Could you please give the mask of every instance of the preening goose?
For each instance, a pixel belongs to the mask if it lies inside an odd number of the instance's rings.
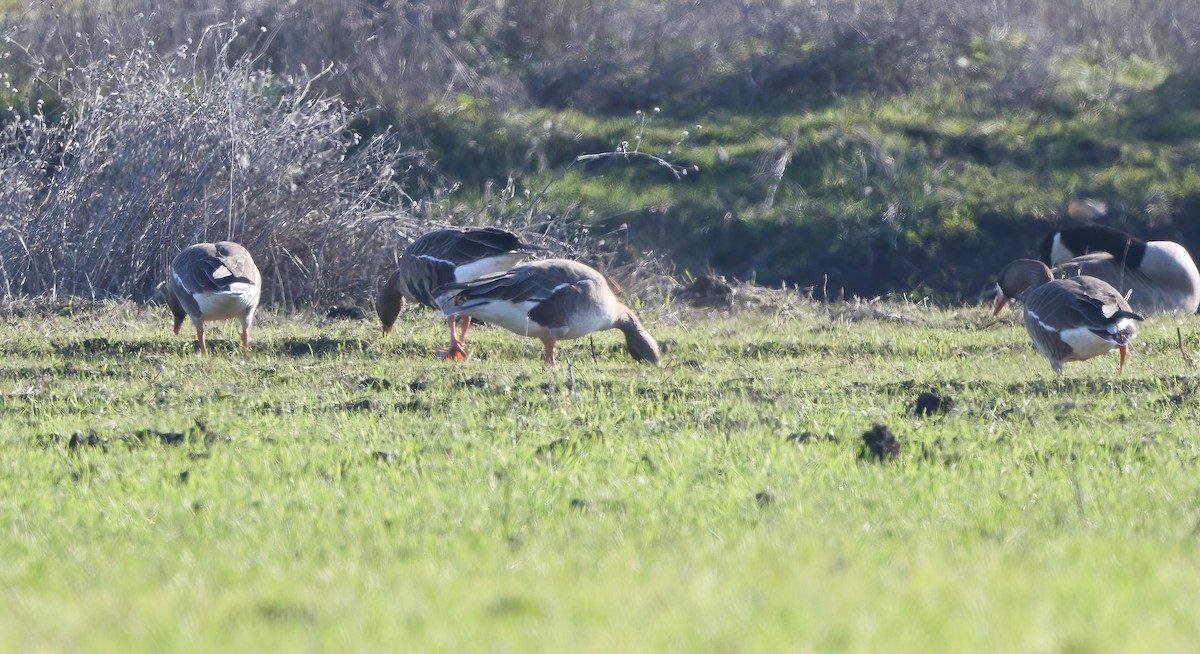
[[[1115,349],[1120,352],[1119,369],[1123,369],[1129,343],[1135,336],[1135,321],[1144,319],[1132,311],[1128,303],[1112,286],[1101,280],[1087,276],[1078,276],[1065,279],[1054,279],[1049,268],[1038,260],[1020,259],[1009,264],[999,273],[998,294],[993,315],[998,315],[1008,301],[1015,297],[1024,304],[1024,324],[1035,348],[1047,358],[1055,372],[1061,372],[1062,362],[1088,359]]]
[[[405,248],[393,273],[386,279],[379,292],[375,306],[385,335],[389,333],[406,301],[411,301],[435,310],[439,309],[433,290],[448,283],[462,283],[487,275],[506,271],[544,248],[523,243],[516,234],[497,228],[488,227],[471,229],[440,229],[420,236]],[[463,343],[471,318],[463,315],[458,321],[462,331],[456,335],[455,328],[456,317],[449,317],[450,343],[449,348],[437,351],[442,358],[461,360],[466,358]]]
[[[166,299],[174,317],[173,332],[179,334],[184,318],[190,318],[196,329],[199,352],[207,354],[204,322],[235,318],[241,321],[241,337],[244,353],[248,345],[248,332],[259,301],[261,289],[261,276],[250,253],[242,246],[234,242],[222,241],[215,243],[201,243],[190,246],[181,251],[172,262],[166,292]]]
[[[518,334],[540,339],[544,345],[544,361],[551,366],[555,364],[555,345],[557,341],[578,338],[595,331],[616,328],[624,333],[628,350],[635,360],[658,363],[660,356],[658,346],[631,309],[618,301],[604,276],[596,270],[582,263],[558,258],[524,263],[507,272],[468,282],[448,284],[438,289],[438,301],[445,317],[471,316],[499,326]]]
[[[1130,305],[1140,311],[1153,312],[1195,313],[1200,305],[1200,272],[1187,250],[1180,244],[1170,241],[1144,241],[1119,230],[1101,226],[1082,226],[1059,230],[1043,239],[1040,258],[1062,276],[1088,275],[1107,282],[1128,298]]]

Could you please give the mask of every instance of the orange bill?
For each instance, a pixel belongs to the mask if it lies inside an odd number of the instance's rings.
[[[1009,300],[1010,299],[1002,294],[996,298],[994,309],[993,316],[998,316],[1002,310]]]

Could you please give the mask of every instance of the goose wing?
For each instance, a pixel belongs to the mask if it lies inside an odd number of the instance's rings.
[[[172,278],[176,293],[186,293],[191,295],[227,292],[234,283],[258,285],[258,272],[248,254],[210,244],[200,244],[185,249],[177,256],[172,265]]]
[[[461,273],[471,276],[503,269],[524,258],[523,254],[544,248],[523,243],[517,235],[499,228],[488,227],[475,229],[441,229],[421,236],[406,248],[400,260],[402,292],[415,301],[430,308],[437,308],[435,290],[444,285],[458,281]],[[485,262],[482,266],[471,266],[478,262]]]
[[[494,227],[471,229],[449,229],[437,230],[421,236],[405,249],[404,256],[424,257],[434,260],[443,261],[456,266],[507,253],[542,250],[543,248],[522,242],[516,234]]]
[[[543,260],[520,265],[506,272],[467,282],[446,284],[436,289],[443,307],[453,311],[454,306],[463,309],[486,302],[503,302],[515,305],[529,303],[535,305],[530,312],[530,318],[549,327],[566,326],[573,312],[582,302],[587,302],[596,283],[605,284],[602,276],[590,268],[576,262],[561,260]]]
[[[1086,276],[1080,276],[1064,280],[1055,280],[1040,287],[1026,300],[1026,310],[1047,330],[1058,334],[1069,329],[1084,328],[1106,338],[1121,338],[1130,320],[1142,320],[1142,316],[1133,312],[1125,300],[1112,286],[1101,280]]]

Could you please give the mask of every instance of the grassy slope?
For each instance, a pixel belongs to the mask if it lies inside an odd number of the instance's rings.
[[[1195,81],[1139,58],[1092,60],[1081,55],[1052,61],[1046,86],[1010,98],[996,97],[986,79],[948,79],[905,95],[856,94],[820,101],[803,95],[744,111],[667,106],[643,116],[597,116],[585,110],[516,112],[501,122],[471,110],[456,113],[458,139],[489,144],[487,158],[454,155],[463,145],[435,137],[433,151],[454,174],[469,180],[463,200],[476,206],[486,201],[469,193],[491,177],[501,188],[506,175],[517,177],[517,197],[506,206],[516,212],[524,187],[536,194],[575,154],[612,150],[623,141],[652,153],[698,169],[679,181],[652,162],[612,160],[578,167],[552,186],[541,207],[554,215],[573,215],[612,231],[625,223],[636,247],[668,252],[680,269],[698,273],[711,266],[718,272],[767,284],[820,284],[827,273],[833,288],[867,296],[917,289],[945,300],[973,297],[993,272],[1014,257],[1033,255],[1041,238],[1062,220],[1066,200],[1079,195],[1107,201],[1109,223],[1148,237],[1176,239],[1193,248],[1200,247],[1200,231],[1192,226],[1200,180]]]
[[[106,307],[54,319],[12,318],[0,333],[5,366],[0,372],[0,561],[0,639],[24,651],[463,651],[807,651],[1136,651],[1183,651],[1200,637],[1200,563],[1195,544],[1199,506],[1196,377],[1176,350],[1174,319],[1147,322],[1123,376],[1116,376],[1115,357],[1074,365],[1056,379],[1011,318],[994,324],[980,307],[948,311],[898,303],[845,308],[790,301],[783,311],[706,317],[677,308],[646,316],[668,353],[661,369],[633,364],[621,351],[615,332],[565,348],[575,366],[544,370],[536,343],[484,328],[472,330],[473,361],[451,366],[428,358],[444,332],[428,313],[409,314],[389,340],[379,340],[372,325],[265,316],[247,361],[231,354],[232,330],[216,355],[203,360],[167,331],[165,313]],[[884,465],[857,459],[861,432],[885,421],[905,444],[898,460]],[[917,392],[936,385],[957,402],[950,415],[922,419],[905,413]],[[69,439],[90,429],[98,441],[71,448]],[[1195,322],[1181,322],[1194,347]]]

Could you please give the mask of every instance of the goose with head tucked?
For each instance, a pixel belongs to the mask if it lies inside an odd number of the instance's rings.
[[[1142,316],[1132,311],[1128,303],[1112,286],[1101,280],[1087,276],[1078,276],[1065,279],[1054,279],[1051,270],[1040,261],[1021,259],[1008,264],[999,274],[997,298],[993,315],[998,315],[1010,299],[1019,299],[1023,304],[1024,324],[1035,348],[1046,357],[1055,372],[1061,372],[1063,362],[1084,360],[1115,350],[1119,351],[1119,370],[1124,368],[1129,343],[1136,335],[1135,321],[1143,320]]]
[[[399,314],[407,301],[438,310],[434,289],[449,283],[461,283],[508,270],[544,248],[522,242],[516,234],[498,228],[486,227],[463,229],[441,229],[421,235],[405,248],[394,271],[384,282],[377,297],[375,306],[385,335],[390,333]],[[437,350],[438,355],[447,360],[464,360],[466,356],[463,344],[471,319],[466,315],[449,317],[450,344],[448,348]],[[456,321],[462,331],[456,334]]]
[[[539,339],[544,344],[544,362],[552,367],[555,363],[555,348],[558,341],[578,338],[596,331],[616,328],[624,333],[627,350],[635,360],[658,364],[660,355],[657,343],[644,327],[635,312],[617,299],[604,275],[595,269],[580,262],[561,259],[550,259],[524,263],[504,273],[468,282],[448,284],[438,289],[438,301],[445,317],[470,316],[500,326],[514,333]]]
[[[1042,243],[1041,260],[1054,268],[1056,276],[1071,277],[1084,274],[1105,281],[1126,297],[1130,305],[1140,311],[1158,313],[1195,313],[1200,305],[1200,272],[1188,251],[1178,243],[1170,241],[1144,241],[1119,230],[1103,226],[1092,225],[1061,229],[1047,236]]]
[[[248,250],[239,244],[227,240],[214,243],[199,243],[185,248],[172,261],[166,292],[166,299],[174,317],[173,332],[179,334],[184,318],[190,318],[196,329],[199,352],[204,354],[208,353],[204,322],[238,318],[241,324],[241,338],[244,354],[248,347],[248,332],[261,295],[261,275]]]

